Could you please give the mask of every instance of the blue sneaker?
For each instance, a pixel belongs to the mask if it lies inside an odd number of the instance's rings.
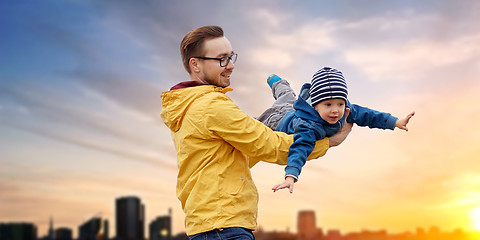
[[[271,89],[273,84],[274,83],[278,81],[282,79],[281,78],[274,74],[272,74],[267,78],[267,82]]]

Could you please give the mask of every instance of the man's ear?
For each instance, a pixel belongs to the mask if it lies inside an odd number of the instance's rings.
[[[200,70],[199,66],[199,62],[197,58],[190,58],[189,63],[190,68],[192,72],[197,72],[197,74]]]

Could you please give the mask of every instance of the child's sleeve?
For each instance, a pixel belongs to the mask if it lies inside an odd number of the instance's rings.
[[[325,138],[326,134],[324,130],[320,128],[316,128],[311,124],[307,122],[303,121],[295,126],[294,141],[292,145],[290,146],[288,156],[287,165],[285,168],[285,176],[291,176],[297,179],[301,172],[302,167],[304,166],[308,157],[315,147],[316,141]]]
[[[354,104],[350,104],[348,101],[347,105],[351,110],[351,111],[348,117],[347,122],[354,123],[360,126],[367,126],[371,128],[387,129],[394,130],[395,126],[395,122],[399,119],[395,117],[388,113],[382,112],[364,107]]]

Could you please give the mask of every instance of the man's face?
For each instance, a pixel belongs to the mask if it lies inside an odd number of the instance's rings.
[[[220,62],[216,60],[197,59],[198,61],[198,72],[194,72],[195,77],[197,81],[221,87],[226,87],[230,85],[230,77],[234,69],[234,65],[231,60],[226,66],[222,67],[220,66]],[[223,37],[211,39],[204,41],[204,49],[205,55],[201,57],[219,58],[231,56],[233,54],[233,50],[231,45],[227,38]]]

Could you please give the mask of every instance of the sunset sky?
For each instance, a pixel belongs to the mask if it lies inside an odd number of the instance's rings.
[[[416,227],[429,228],[436,225],[445,232],[457,229],[480,230],[480,116],[480,2],[475,0],[455,1],[442,0],[346,1],[299,1],[287,0],[247,1],[187,0],[170,1],[150,0],[141,1],[47,0],[0,1],[0,222],[33,222],[39,227],[38,236],[46,235],[49,218],[53,217],[56,227],[71,227],[75,233],[80,224],[99,213],[110,220],[111,237],[115,235],[114,203],[116,198],[133,195],[141,198],[146,208],[146,224],[173,209],[173,233],[184,232],[184,215],[175,194],[176,174],[176,155],[169,131],[160,118],[160,94],[178,82],[189,80],[180,60],[179,43],[190,29],[206,25],[221,25],[239,57],[230,83],[234,91],[227,93],[241,109],[251,116],[257,116],[274,102],[265,80],[272,72],[289,80],[296,92],[320,67],[329,66],[342,70],[348,85],[350,102],[402,117],[415,110],[408,132],[355,127],[345,142],[340,146],[329,150],[326,156],[306,164],[292,195],[286,191],[272,192],[271,187],[283,180],[283,167],[264,163],[256,165],[251,171],[260,195],[258,224],[266,230],[296,231],[296,215],[299,210],[315,210],[318,228],[338,229],[343,232],[386,229],[391,232],[415,231]]]

